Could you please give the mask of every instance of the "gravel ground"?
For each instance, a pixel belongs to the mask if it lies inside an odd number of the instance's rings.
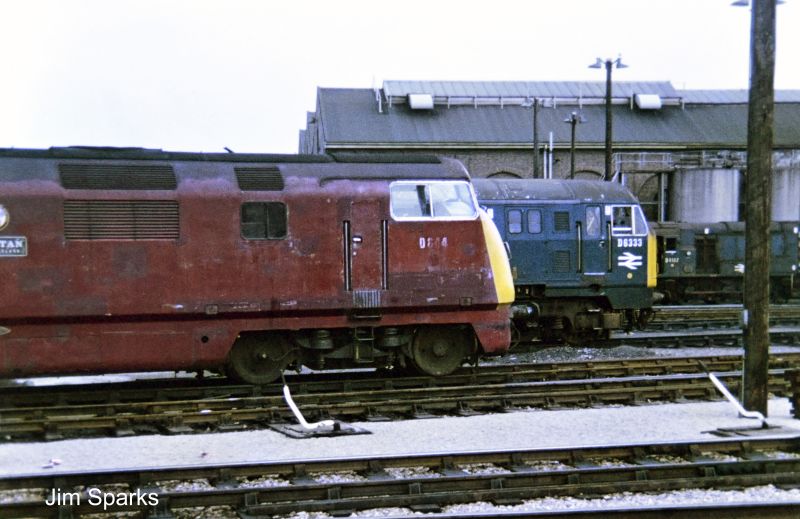
[[[607,495],[600,498],[577,498],[573,497],[555,498],[545,498],[526,501],[522,504],[514,506],[496,506],[490,503],[481,502],[448,506],[442,510],[447,513],[474,513],[547,512],[567,510],[605,510],[636,507],[682,505],[755,503],[786,502],[800,502],[800,489],[781,490],[771,486],[763,486],[733,491],[703,490],[687,490],[675,491],[659,494],[633,493],[623,493]],[[415,516],[425,516],[425,514],[402,508],[387,508],[359,512],[349,517],[381,517],[385,518]],[[308,513],[306,512],[283,516],[288,519],[327,519],[333,516],[323,513]]]
[[[690,348],[658,348],[624,345],[612,348],[572,347],[566,346],[550,347],[528,352],[516,352],[512,351],[506,356],[485,360],[484,364],[510,364],[519,363],[605,360],[662,357],[718,356],[743,354],[743,349],[738,347]],[[769,351],[774,354],[783,353],[795,353],[800,352],[800,346],[772,346]]]
[[[0,474],[72,471],[83,469],[108,469],[126,467],[145,467],[180,464],[191,465],[196,464],[359,456],[368,455],[504,449],[520,449],[699,440],[716,438],[708,432],[719,428],[758,427],[757,421],[739,418],[735,409],[726,401],[582,409],[552,410],[533,409],[510,413],[481,415],[469,417],[450,417],[392,422],[355,423],[373,434],[342,437],[295,440],[270,430],[175,436],[144,436],[124,438],[94,438],[41,443],[13,443],[0,445]],[[769,425],[785,427],[787,432],[800,434],[800,421],[792,418],[788,398],[770,400]]]

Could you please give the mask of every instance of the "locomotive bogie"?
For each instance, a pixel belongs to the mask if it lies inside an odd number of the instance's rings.
[[[474,342],[475,348],[451,347],[462,354],[453,364],[472,358],[476,353],[499,354],[509,345],[508,305],[511,282],[504,250],[479,212],[467,173],[459,163],[447,160],[410,163],[340,163],[324,157],[192,154],[138,151],[56,149],[47,151],[7,150],[0,154],[1,203],[11,218],[1,237],[18,236],[26,239],[26,255],[0,257],[0,271],[7,280],[0,295],[0,325],[11,331],[0,338],[0,376],[157,370],[227,369],[243,380],[259,383],[278,376],[284,367],[309,363],[318,367],[393,364],[407,360],[417,337],[449,325]],[[415,209],[418,214],[398,216],[400,209]]]

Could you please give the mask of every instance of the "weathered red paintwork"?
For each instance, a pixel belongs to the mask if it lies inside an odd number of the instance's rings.
[[[302,158],[149,152],[0,150],[0,201],[12,218],[0,236],[25,236],[28,242],[27,257],[0,257],[0,326],[11,331],[0,337],[0,377],[60,373],[94,373],[145,370],[193,370],[222,368],[238,335],[246,331],[328,329],[462,323],[471,325],[485,354],[504,353],[509,343],[507,305],[499,304],[480,221],[397,222],[390,218],[388,192],[390,181],[402,178],[469,178],[459,163],[391,164],[304,162]],[[176,200],[180,208],[180,236],[178,240],[66,240],[64,234],[64,200]],[[100,190],[63,188],[59,180],[59,164],[171,164],[178,180],[176,190]],[[280,240],[247,240],[240,236],[240,205],[248,201],[282,201],[288,206],[288,236]],[[259,166],[278,165],[286,183],[283,191],[240,191],[233,167]],[[352,290],[345,289],[343,221],[351,221],[351,234],[362,238],[352,246]],[[388,286],[382,290],[381,221],[388,221]],[[354,291],[371,290],[381,298],[378,308],[360,309],[354,306]]]

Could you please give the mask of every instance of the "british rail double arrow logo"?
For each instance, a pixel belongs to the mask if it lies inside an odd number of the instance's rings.
[[[631,270],[635,270],[643,264],[642,260],[642,256],[634,254],[630,252],[626,252],[618,257],[618,266],[627,268]]]

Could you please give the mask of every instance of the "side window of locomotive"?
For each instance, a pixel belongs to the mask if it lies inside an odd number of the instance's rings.
[[[468,183],[463,181],[449,182],[419,182],[397,181],[390,186],[390,197],[391,213],[394,218],[400,220],[440,219],[449,220],[457,220],[476,219],[478,214],[473,195]]]
[[[629,235],[633,234],[633,223],[632,206],[614,206],[612,209],[612,233],[615,235]]]
[[[533,234],[538,234],[542,232],[542,215],[541,211],[537,209],[527,210],[527,217],[528,233]]]
[[[430,217],[432,213],[429,194],[426,185],[421,185],[406,183],[395,183],[390,187],[391,211],[396,218],[411,218]]]
[[[782,234],[772,234],[772,240],[771,247],[773,256],[783,256],[785,253],[785,242],[784,238]]]
[[[615,236],[645,236],[648,232],[648,227],[641,208],[637,205],[612,206],[611,210],[612,222],[612,234]]]
[[[598,206],[589,206],[586,208],[585,223],[585,234],[587,238],[596,238],[601,235],[602,223],[600,207]]]
[[[433,208],[433,217],[439,217],[474,218],[478,215],[467,183],[444,182],[430,185],[430,192]]]
[[[255,240],[274,240],[286,238],[287,233],[287,209],[285,204],[280,202],[248,202],[241,205],[241,236],[246,239]]]
[[[513,210],[509,210],[507,216],[507,226],[509,234],[518,234],[522,232],[522,211],[515,209]]]
[[[648,226],[643,212],[640,206],[636,205],[637,206],[633,206],[634,222],[634,227],[633,231],[634,235],[639,236],[643,236],[648,234]]]

